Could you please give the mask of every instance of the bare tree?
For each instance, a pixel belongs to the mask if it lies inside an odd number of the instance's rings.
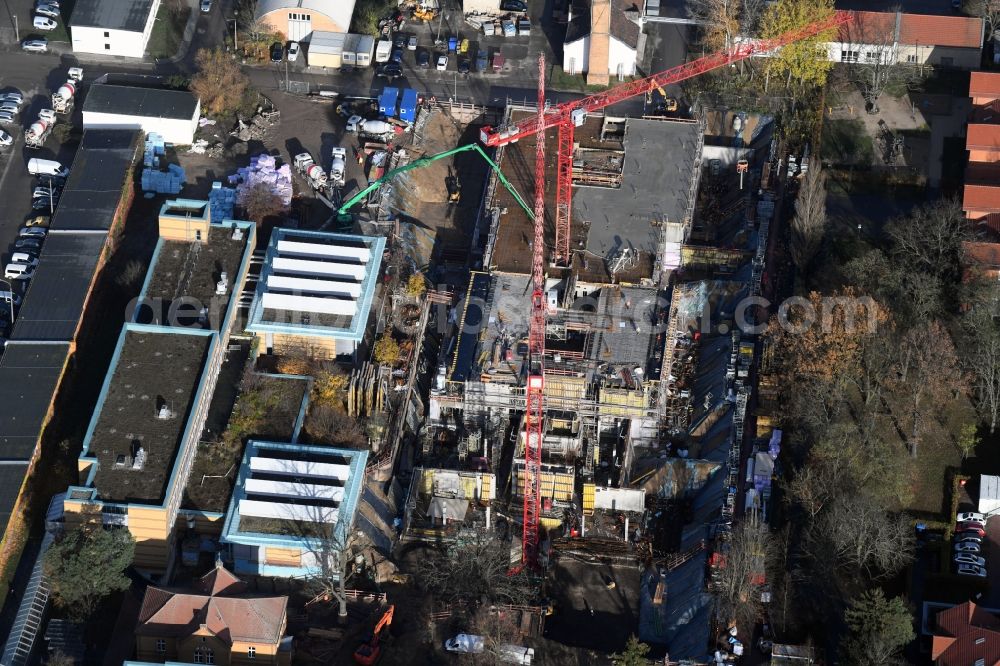
[[[826,224],[826,198],[825,175],[817,162],[806,172],[795,203],[795,215],[792,220],[791,251],[793,260],[800,271],[805,271],[817,252],[825,232]]]
[[[935,418],[940,420],[945,406],[954,400],[956,396],[968,390],[968,380],[961,370],[957,353],[948,331],[939,321],[932,321],[912,328],[903,337],[901,344],[902,351],[898,368],[898,385],[902,406],[896,413],[907,425],[910,453],[915,458],[926,427]]]
[[[768,564],[775,556],[774,541],[765,525],[752,517],[740,523],[733,531],[725,552],[725,561],[716,579],[716,598],[719,620],[724,623],[735,622],[741,631],[751,631],[762,614],[763,608],[762,593],[766,590]]]
[[[448,603],[467,601],[477,602],[484,597],[495,603],[524,604],[531,598],[531,584],[524,573],[511,574],[510,550],[506,543],[493,535],[476,532],[475,536],[456,545],[446,553],[421,558],[416,565],[415,574],[420,585],[439,600]]]
[[[816,524],[814,530],[825,536],[820,542],[828,540],[837,559],[841,564],[864,571],[872,580],[896,573],[912,559],[914,546],[911,523],[904,514],[892,515],[888,513],[884,504],[866,491],[841,493]]]
[[[888,86],[909,81],[914,78],[914,70],[899,61],[899,49],[895,33],[895,18],[898,8],[883,14],[861,14],[842,28],[843,34],[844,52],[851,54],[846,60],[846,75],[859,89],[865,101],[868,113],[876,115],[879,111],[877,102]],[[881,20],[882,15],[889,18]]]
[[[310,441],[325,444],[354,449],[362,449],[367,448],[368,442],[364,431],[357,420],[334,406],[322,404],[317,404],[310,407],[305,424],[306,433]]]
[[[1000,329],[990,313],[975,309],[965,317],[963,322],[967,335],[967,344],[963,345],[965,365],[972,375],[978,412],[983,421],[989,423],[990,433],[993,434],[1000,419]]]
[[[894,257],[903,263],[906,270],[934,276],[949,283],[958,283],[960,279],[964,242],[972,239],[972,233],[959,204],[953,200],[941,200],[915,208],[907,215],[890,221],[886,226],[886,231],[892,241]]]
[[[740,12],[740,29],[742,34],[756,36],[760,34],[761,30],[761,23],[767,4],[767,0],[742,0],[742,8]]]
[[[738,33],[740,26],[738,18],[742,0],[688,0],[687,6],[689,15],[693,20],[701,21],[704,46],[708,50],[716,51],[729,47]]]
[[[281,197],[272,190],[268,183],[259,182],[249,187],[240,189],[238,193],[238,203],[243,210],[247,218],[259,226],[269,218],[277,217],[287,212],[287,208],[282,201]]]
[[[987,26],[986,35],[987,40],[1000,26],[1000,0],[965,0],[965,11],[973,15],[983,18]]]

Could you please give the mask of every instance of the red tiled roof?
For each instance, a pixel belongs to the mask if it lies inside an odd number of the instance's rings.
[[[949,47],[982,48],[983,24],[980,18],[953,16],[905,14],[901,15],[899,43],[909,45],[921,45]]]
[[[196,587],[205,594],[216,596],[224,594],[236,594],[246,590],[246,584],[223,566],[217,565],[213,570],[206,574],[197,582]]]
[[[971,602],[967,602],[938,613],[936,618],[937,626],[933,640],[931,657],[940,666],[967,666],[981,659],[988,666],[993,666],[1000,663],[1000,619]]]
[[[969,91],[970,97],[979,97],[992,96],[1000,98],[1000,73],[992,72],[975,71],[971,73]]]
[[[851,19],[838,27],[838,41],[843,43],[856,44],[891,44],[895,42],[897,14],[893,12],[856,11],[851,13]]]
[[[967,149],[992,150],[1000,150],[1000,125],[988,124],[969,124],[967,128],[967,134],[966,145]]]
[[[962,208],[966,211],[1000,212],[1000,185],[978,185],[966,184],[964,187]]]
[[[277,644],[281,640],[285,621],[287,596],[223,596],[242,592],[245,588],[243,582],[221,567],[199,580],[199,587],[209,593],[199,594],[148,587],[139,614],[136,634],[160,637],[189,635],[203,625],[225,642],[241,641]]]

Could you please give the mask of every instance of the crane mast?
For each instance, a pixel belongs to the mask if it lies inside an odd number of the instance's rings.
[[[522,566],[533,567],[537,565],[539,533],[541,457],[544,414],[544,348],[546,317],[544,263],[545,259],[544,228],[545,141],[544,129],[536,135],[535,171],[534,233],[533,240],[531,309],[529,322],[525,426],[525,470],[522,543]],[[539,77],[537,98],[539,127],[543,125],[545,110],[544,88],[545,74],[545,55],[539,55]]]
[[[566,267],[571,261],[570,244],[572,177],[572,153],[574,141],[574,128],[583,124],[587,114],[663,86],[679,82],[759,54],[765,54],[797,41],[809,38],[852,20],[852,12],[839,11],[826,18],[789,31],[770,39],[748,40],[721,51],[694,60],[653,75],[617,86],[601,93],[556,105],[547,113],[527,118],[517,125],[499,128],[484,127],[480,134],[480,141],[487,146],[495,147],[514,142],[524,137],[541,133],[547,129],[556,128],[558,133],[558,164],[556,177],[555,244],[553,264]]]

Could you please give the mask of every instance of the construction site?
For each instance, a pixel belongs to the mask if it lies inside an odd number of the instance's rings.
[[[512,538],[511,564],[538,561],[557,611],[547,622],[547,636],[571,646],[619,651],[630,632],[674,658],[699,659],[717,642],[724,654],[734,654],[729,623],[713,615],[710,557],[721,547],[738,509],[746,411],[758,341],[740,330],[737,319],[753,322],[757,312],[740,309],[743,299],[760,294],[779,154],[773,118],[705,109],[693,118],[621,118],[594,113],[573,130],[569,234],[557,229],[558,188],[546,187],[542,209],[544,336],[541,357],[533,354],[531,301],[539,294],[532,265],[538,236],[529,202],[535,200],[537,132],[498,147],[494,157],[498,169],[481,168],[483,193],[466,252],[473,270],[464,284],[449,284],[455,297],[431,309],[427,340],[420,352],[430,374],[425,419],[412,433],[416,444],[401,462],[402,477],[409,476],[400,542],[453,543],[485,530]],[[545,134],[543,182],[559,181],[560,139],[554,130]],[[514,127],[538,113],[533,108],[509,106],[497,126]],[[531,380],[542,367],[541,419],[533,418]],[[524,536],[537,518],[538,544]],[[733,117],[740,117],[746,131],[733,134]],[[528,503],[537,503],[537,516],[527,516]]]

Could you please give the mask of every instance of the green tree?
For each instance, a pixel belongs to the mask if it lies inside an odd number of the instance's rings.
[[[649,663],[646,656],[650,650],[649,645],[643,643],[634,635],[630,635],[625,648],[624,652],[612,654],[612,658],[614,666],[645,666]]]
[[[43,565],[45,573],[49,580],[56,603],[65,609],[72,618],[82,620],[89,618],[101,600],[114,592],[127,589],[132,582],[124,572],[134,559],[135,542],[127,530],[105,530],[98,526],[84,524],[68,530],[50,547],[45,556]]]
[[[845,663],[858,666],[877,666],[900,663],[899,654],[902,648],[915,638],[913,627],[913,618],[903,597],[886,598],[881,588],[875,588],[861,594],[845,612],[844,618],[848,628],[848,634],[842,644],[843,659]]]
[[[769,73],[786,77],[788,84],[797,81],[803,86],[823,86],[833,65],[823,52],[823,45],[833,37],[833,28],[811,38],[799,40],[785,46],[768,63]],[[765,38],[772,38],[815,22],[829,18],[833,12],[833,0],[779,0],[766,10],[763,22]]]

